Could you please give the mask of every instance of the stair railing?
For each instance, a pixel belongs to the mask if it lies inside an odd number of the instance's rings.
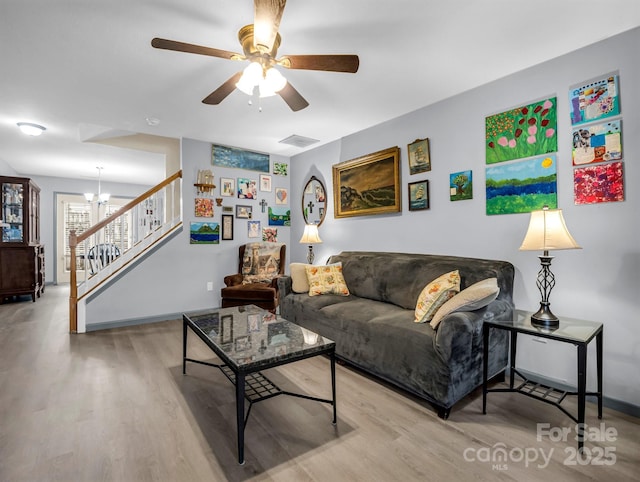
[[[70,333],[76,333],[78,329],[78,301],[82,299],[156,242],[181,224],[181,186],[182,170],[174,174],[125,205],[113,214],[80,234],[71,229],[69,237],[70,257],[70,288],[69,309]],[[78,279],[78,257],[80,257],[84,268],[82,279]]]

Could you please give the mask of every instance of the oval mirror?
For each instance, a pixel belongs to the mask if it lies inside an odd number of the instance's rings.
[[[302,204],[302,210],[304,219],[306,224],[314,224],[321,225],[326,214],[326,190],[324,184],[314,176],[312,176],[303,189]]]

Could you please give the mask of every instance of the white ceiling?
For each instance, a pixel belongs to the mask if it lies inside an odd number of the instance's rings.
[[[290,82],[309,102],[311,106],[294,114],[278,96],[261,100],[262,112],[248,104],[249,97],[236,90],[219,106],[202,105],[201,100],[246,64],[216,58],[154,49],[149,42],[157,36],[241,53],[236,31],[253,20],[253,2],[249,0],[0,0],[0,159],[22,174],[80,178],[97,176],[96,165],[104,166],[102,180],[153,184],[164,177],[163,161],[158,154],[136,152],[83,141],[98,132],[143,133],[177,138],[184,137],[287,156],[294,155],[304,150],[278,142],[293,134],[319,139],[315,147],[640,25],[640,2],[636,0],[356,0],[289,0],[280,27],[282,42],[278,55],[338,53],[359,54],[360,70],[355,74],[282,70]],[[46,125],[47,131],[37,139],[22,135],[15,126],[20,120]],[[150,126],[145,119],[158,118],[160,125]]]

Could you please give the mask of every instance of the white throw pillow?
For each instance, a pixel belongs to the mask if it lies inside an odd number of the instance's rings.
[[[431,327],[436,329],[441,320],[447,315],[456,311],[473,311],[484,307],[496,299],[500,291],[497,282],[497,278],[488,278],[472,285],[461,291],[446,302],[440,307],[433,317],[430,323]]]
[[[292,263],[291,262],[289,266],[292,280],[292,290],[296,293],[308,293],[310,288],[307,276],[306,269],[307,264],[303,263]]]

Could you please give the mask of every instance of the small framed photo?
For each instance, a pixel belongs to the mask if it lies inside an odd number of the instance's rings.
[[[222,240],[233,240],[233,215],[223,214],[222,217]]]
[[[286,188],[276,188],[275,191],[275,203],[278,204],[283,205],[288,203],[288,193]]]
[[[427,180],[413,182],[408,184],[409,206],[410,211],[429,209],[429,181]]]
[[[248,221],[248,237],[251,238],[260,238],[261,234],[261,225],[260,221]]]
[[[244,351],[248,349],[252,347],[251,346],[250,340],[248,336],[241,336],[236,338],[235,339],[235,352]]]
[[[236,205],[236,213],[235,211],[236,218],[243,219],[251,219],[252,217],[252,206],[248,205]]]
[[[272,180],[270,175],[262,174],[259,177],[260,187],[260,191],[266,192],[270,192],[272,191],[271,182]]]
[[[417,139],[412,143],[408,145],[408,161],[411,175],[423,172],[431,171],[430,153],[429,148],[429,138]]]
[[[221,317],[221,343],[224,344],[231,343],[233,340],[233,315],[225,315]]]
[[[230,197],[235,195],[235,179],[231,178],[220,178],[221,185],[220,186],[220,192],[221,196],[225,196]]]

